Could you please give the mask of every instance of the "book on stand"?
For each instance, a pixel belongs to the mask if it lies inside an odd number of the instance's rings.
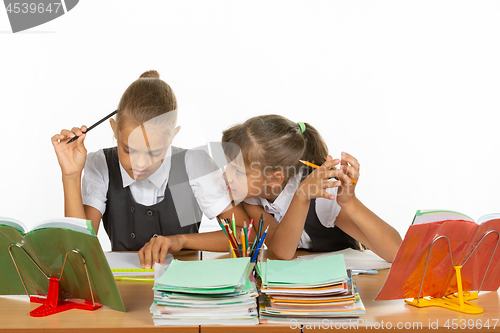
[[[72,218],[62,218],[49,220],[38,224],[29,229],[21,222],[14,219],[0,217],[0,285],[0,295],[29,295],[32,302],[45,303],[46,308],[38,313],[32,313],[32,316],[43,316],[62,311],[64,303],[67,309],[71,308],[71,303],[77,307],[88,309],[96,309],[102,304],[121,311],[125,311],[125,307],[109,266],[98,239],[93,229],[91,221]],[[81,304],[92,305],[87,307]]]
[[[393,263],[385,283],[376,300],[385,300],[409,298],[415,298],[418,304],[423,297],[448,298],[455,293],[462,294],[460,303],[463,309],[463,292],[496,291],[500,285],[500,253],[498,245],[500,238],[500,214],[489,214],[482,217],[476,222],[466,215],[457,212],[438,210],[419,210],[415,215],[414,219],[406,234]],[[467,293],[466,298],[471,299],[477,297],[477,293],[472,294]]]

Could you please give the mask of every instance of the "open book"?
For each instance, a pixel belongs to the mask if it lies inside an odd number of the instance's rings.
[[[393,263],[386,281],[376,300],[383,300],[409,298],[417,298],[422,284],[421,296],[441,297],[457,292],[457,284],[456,275],[453,265],[462,266],[461,272],[464,291],[496,291],[500,285],[500,246],[498,246],[500,227],[500,214],[491,214],[481,217],[477,223],[467,216],[457,212],[436,210],[417,211],[412,224],[409,228]],[[453,259],[453,264],[450,255],[450,247]],[[425,279],[422,283],[425,269]],[[432,248],[429,252],[432,243]]]
[[[89,286],[89,279],[96,302],[121,311],[126,311],[112,273],[90,221],[71,218],[63,218],[46,221],[36,225],[29,231],[22,222],[13,219],[0,217],[0,295],[18,295],[47,296],[49,284],[48,277],[59,278],[64,264],[64,269],[59,286],[59,299],[75,299],[92,300],[91,293]],[[83,264],[82,256],[87,266]]]

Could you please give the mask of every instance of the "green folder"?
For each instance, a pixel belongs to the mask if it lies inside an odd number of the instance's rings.
[[[186,292],[201,292],[206,291],[229,292],[242,287],[246,281],[246,273],[250,263],[250,257],[243,257],[241,258],[220,259],[203,261],[185,261],[173,260],[167,270],[156,282],[155,289],[162,289],[175,290]]]
[[[302,261],[267,260],[266,264],[261,267],[266,277],[263,281],[268,285],[298,286],[317,285],[345,281],[348,279],[344,258],[342,254]]]
[[[45,222],[28,231],[22,223],[8,218],[0,218],[0,295],[27,295],[11,255],[14,259],[28,291],[31,296],[47,296],[49,281],[36,266],[29,257],[50,277],[59,278],[66,253],[73,250],[78,251],[85,260],[90,281],[96,302],[121,311],[126,311],[122,299],[110,268],[90,221],[77,219],[65,218]],[[67,257],[62,279],[59,284],[59,299],[80,299],[91,300],[89,284],[81,256],[71,251]],[[9,246],[14,243],[20,246]]]

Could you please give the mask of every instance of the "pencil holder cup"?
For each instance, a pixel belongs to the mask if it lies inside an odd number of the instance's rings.
[[[254,248],[254,243],[250,242],[248,246],[246,247],[246,251],[243,251],[242,246],[241,244],[238,244],[238,248],[232,247],[234,246],[229,246],[229,257],[232,258],[244,257],[248,257],[252,258],[257,250],[257,248]],[[261,253],[259,252],[257,260],[261,260]]]

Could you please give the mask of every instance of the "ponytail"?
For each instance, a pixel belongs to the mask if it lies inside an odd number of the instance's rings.
[[[301,160],[308,161],[317,165],[321,165],[326,162],[328,154],[328,148],[322,137],[318,131],[311,125],[307,123],[304,123],[305,129],[302,134],[304,138],[305,149]],[[314,169],[308,167],[307,175]]]

